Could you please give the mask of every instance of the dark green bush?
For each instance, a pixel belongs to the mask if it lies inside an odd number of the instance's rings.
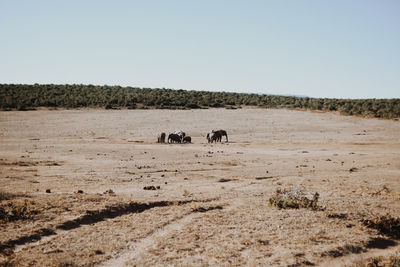
[[[330,111],[337,111],[345,115],[357,115],[391,119],[400,117],[400,99],[335,99],[269,95],[219,92],[175,90],[162,88],[151,89],[147,88],[112,86],[100,86],[76,84],[71,85],[37,84],[32,85],[18,84],[0,84],[0,109],[5,110],[30,110],[39,107],[68,108],[97,107],[109,109],[122,108],[142,108],[178,109],[216,107],[239,107],[245,105],[256,106],[264,108],[279,108],[304,109]]]

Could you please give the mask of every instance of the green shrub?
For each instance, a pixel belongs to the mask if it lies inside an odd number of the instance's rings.
[[[38,107],[69,108],[92,107],[100,107],[108,109],[120,108],[124,107],[130,109],[144,107],[166,109],[176,109],[214,107],[219,108],[245,105],[256,106],[264,108],[289,108],[334,111],[347,115],[370,116],[389,119],[400,118],[400,99],[339,99],[317,98],[271,95],[219,92],[176,90],[159,88],[154,89],[146,88],[111,86],[100,86],[77,84],[70,85],[38,84],[31,85],[19,84],[0,84],[0,109],[5,110],[15,109],[20,110],[30,110]]]

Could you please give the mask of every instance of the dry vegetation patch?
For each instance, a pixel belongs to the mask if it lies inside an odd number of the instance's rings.
[[[291,208],[294,209],[305,208],[313,210],[323,210],[323,207],[318,205],[319,193],[317,192],[311,197],[313,198],[308,198],[305,193],[301,190],[281,189],[278,188],[273,196],[269,199],[269,203],[274,206],[276,206],[281,209],[287,209]]]
[[[396,218],[391,216],[388,214],[389,215],[380,216],[370,219],[362,220],[362,223],[366,226],[370,228],[376,229],[381,233],[394,238],[399,239],[400,237],[400,218]]]
[[[205,212],[213,210],[222,210],[223,208],[222,206],[216,205],[218,206],[202,207],[197,207],[193,209],[192,208],[192,212]]]
[[[4,160],[0,160],[0,165],[9,166],[29,167],[34,166],[60,166],[63,164],[60,162],[52,161],[48,160],[36,161],[19,161],[9,162]]]
[[[36,212],[30,209],[27,204],[26,202],[23,204],[17,204],[10,202],[9,203],[1,205],[0,206],[0,223],[20,220],[24,220],[31,219],[34,214],[36,214]]]
[[[367,251],[364,247],[357,245],[344,245],[344,246],[333,249],[323,253],[320,255],[323,257],[329,256],[335,258],[344,256],[350,254],[359,254]]]
[[[368,259],[363,262],[360,262],[360,264],[355,266],[379,267],[384,266],[396,267],[400,267],[400,256],[392,256],[387,258],[385,257],[375,257]]]
[[[347,219],[348,217],[349,216],[345,213],[341,213],[331,212],[333,211],[327,213],[327,215],[328,218]]]
[[[27,195],[15,193],[11,193],[2,191],[0,191],[0,224],[19,220],[23,220],[32,219],[33,215],[37,214],[38,212],[32,209],[27,200],[22,200],[22,198],[26,198]]]

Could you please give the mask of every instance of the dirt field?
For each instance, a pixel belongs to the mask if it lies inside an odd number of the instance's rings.
[[[327,113],[281,110],[249,109],[228,110],[220,109],[179,111],[167,110],[48,110],[0,113],[0,206],[4,209],[21,209],[20,220],[0,222],[0,265],[21,266],[252,266],[363,266],[369,263],[386,264],[400,263],[400,247],[399,236],[368,227],[362,222],[382,216],[395,217],[400,216],[400,121],[367,119]],[[310,199],[319,192],[318,208],[280,209],[268,202],[278,189],[303,195]],[[192,144],[156,144],[157,134],[163,131],[167,133],[182,130],[192,137]],[[204,136],[212,129],[226,129],[230,141],[209,145]],[[161,187],[156,190],[143,190],[145,186]]]

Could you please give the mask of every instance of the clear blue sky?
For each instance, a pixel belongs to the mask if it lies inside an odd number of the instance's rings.
[[[98,0],[60,1],[48,0],[28,1],[1,0],[0,5],[0,83],[38,83],[115,85],[160,88],[165,88],[303,95],[316,97],[355,98],[400,98],[400,0],[297,0],[261,1],[210,0],[192,1],[188,0],[104,1]]]

